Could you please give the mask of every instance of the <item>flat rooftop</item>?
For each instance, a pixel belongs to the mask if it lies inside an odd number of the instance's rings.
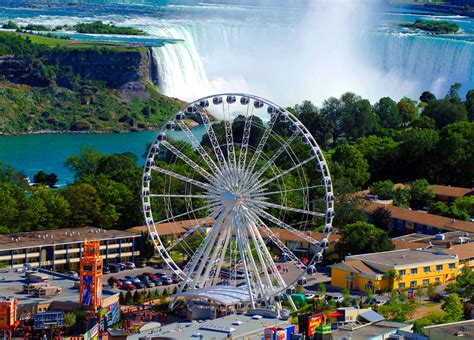
[[[453,336],[458,336],[463,337],[466,339],[474,339],[474,320],[468,320],[466,321],[457,322],[438,325],[428,326],[424,327],[425,332],[429,335],[431,331],[435,332],[439,334],[444,334]]]
[[[62,292],[57,295],[46,297],[45,296],[39,297],[23,293],[23,285],[29,283],[26,278],[26,274],[9,270],[11,271],[2,270],[0,273],[0,296],[8,298],[18,298],[18,305],[34,304],[41,303],[54,300],[54,301],[79,303],[79,289],[74,287],[74,283],[79,281],[79,279],[69,278],[64,275],[56,274],[57,275],[48,274],[48,283],[52,286],[61,288]],[[103,296],[104,298],[117,294],[104,289]],[[40,272],[43,274],[46,272]]]
[[[102,240],[121,238],[139,237],[139,235],[130,232],[117,230],[107,230],[89,227],[84,227],[80,228],[65,228],[53,230],[48,230],[31,232],[17,233],[5,235],[0,235],[0,250],[5,250],[53,245],[73,243],[84,242],[85,239]]]
[[[432,250],[421,250],[405,249],[401,250],[398,250],[374,253],[357,255],[346,256],[345,261],[358,260],[391,266],[402,265],[407,265],[433,262],[445,260],[453,260],[457,257],[455,255],[451,255],[439,250],[436,251]]]
[[[198,322],[199,321],[188,321],[169,324],[145,333],[131,335],[126,339],[133,340],[137,340],[142,337],[165,337],[168,339],[198,339],[198,333],[202,334],[203,339],[216,339],[214,340],[228,339],[229,334],[234,339],[242,339],[257,334],[263,334],[265,328],[290,324],[288,320],[270,319],[265,318],[259,319],[253,319],[249,316],[233,314],[217,319]],[[201,328],[207,328],[206,326],[211,326],[208,328],[219,329],[224,331],[220,331]],[[230,333],[223,330],[233,328],[234,330]],[[237,324],[238,320],[242,324]]]
[[[339,339],[346,338],[356,340],[364,340],[368,339],[375,338],[379,339],[381,335],[394,332],[399,329],[404,329],[411,326],[407,324],[400,323],[388,321],[384,320],[376,323],[365,325],[350,329],[346,328],[341,328],[337,330],[332,331],[332,335],[334,339]]]

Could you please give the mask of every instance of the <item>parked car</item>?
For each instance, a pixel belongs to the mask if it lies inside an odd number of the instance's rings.
[[[247,286],[247,282],[242,282],[236,285],[238,286],[235,287],[242,287]]]
[[[135,283],[133,284],[138,283],[142,283],[140,279],[136,277],[135,276],[132,280],[132,283]]]
[[[117,280],[117,278],[112,276],[113,277],[110,277],[107,281],[108,284],[110,285],[117,284],[115,283],[120,282],[118,278]]]
[[[305,294],[306,299],[309,301],[314,300],[315,298],[315,294]]]
[[[79,274],[75,271],[68,271],[66,274],[66,275],[77,278],[79,277]]]
[[[150,279],[145,275],[142,274],[140,275],[135,276],[141,281],[144,281]]]
[[[111,273],[110,267],[108,266],[104,266],[103,269],[103,274],[107,274]]]
[[[154,282],[152,281],[149,281],[145,282],[145,287],[148,288],[154,288],[156,286]]]
[[[326,296],[325,294],[321,294],[317,293],[318,294],[314,294],[314,299],[317,300],[323,300],[327,297]]]
[[[154,275],[150,272],[144,272],[143,275],[150,277],[151,277]]]
[[[126,269],[126,265],[123,263],[118,263],[117,265],[120,269],[122,271]]]
[[[344,300],[344,296],[340,294],[337,294],[332,296],[332,300],[334,300],[336,302],[343,302]]]
[[[121,271],[120,268],[120,266],[116,265],[109,265],[110,271],[113,273],[117,273]]]
[[[222,281],[218,283],[217,284],[217,285],[222,286],[230,286],[230,283],[227,281]]]
[[[137,288],[138,287],[132,284],[131,284],[126,286],[126,290],[136,290]]]
[[[145,286],[145,284],[141,282],[134,282],[134,286],[135,285],[137,289],[143,289]]]
[[[131,280],[126,280],[122,279],[121,282],[125,285],[132,285],[133,284]]]
[[[168,278],[162,278],[160,279],[163,285],[169,285],[173,283],[172,279]]]
[[[129,275],[127,275],[123,277],[125,278],[124,279],[132,281],[130,280],[133,280],[133,277]]]
[[[142,258],[138,258],[135,262],[136,267],[139,268],[145,268],[146,266],[146,259]]]
[[[126,269],[134,269],[136,268],[135,263],[131,262],[128,262],[124,265],[126,265]]]
[[[163,282],[159,279],[154,279],[156,280],[152,280],[152,281],[155,285],[156,286],[162,286],[163,284]]]

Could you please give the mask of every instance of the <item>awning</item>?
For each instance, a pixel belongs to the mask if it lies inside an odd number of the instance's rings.
[[[212,287],[208,287],[195,289],[183,292],[179,294],[174,295],[174,297],[181,297],[193,299],[208,299],[219,303],[225,305],[232,305],[244,302],[250,301],[248,290],[243,288],[238,287],[226,286],[214,286]]]

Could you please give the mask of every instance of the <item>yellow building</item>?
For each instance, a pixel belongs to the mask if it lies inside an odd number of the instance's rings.
[[[443,284],[455,279],[458,272],[459,262],[458,256],[449,254],[441,251],[406,249],[376,253],[347,256],[344,262],[336,264],[331,267],[331,284],[336,287],[365,291],[370,289],[376,292],[387,289],[401,289],[423,287],[430,285]]]

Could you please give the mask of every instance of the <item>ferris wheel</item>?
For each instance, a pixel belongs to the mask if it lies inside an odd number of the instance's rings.
[[[253,308],[278,305],[295,291],[295,286],[316,272],[315,265],[323,260],[324,249],[328,247],[334,213],[334,197],[328,165],[320,148],[308,129],[289,111],[269,101],[253,95],[228,93],[209,96],[195,101],[185,106],[168,121],[158,133],[148,152],[142,180],[142,199],[146,225],[156,250],[166,264],[182,281],[179,287],[178,295],[186,291],[202,289],[241,289]],[[309,231],[318,227],[320,237]]]

